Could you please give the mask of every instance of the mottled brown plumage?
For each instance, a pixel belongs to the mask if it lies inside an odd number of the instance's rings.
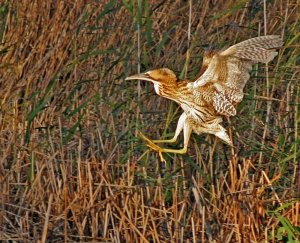
[[[172,100],[178,103],[184,111],[180,117],[174,137],[169,140],[156,140],[152,141],[141,134],[142,138],[146,140],[149,147],[159,152],[162,160],[162,152],[180,153],[186,153],[189,139],[192,131],[198,134],[203,133],[208,133],[213,134],[229,145],[233,144],[227,133],[225,128],[222,127],[222,117],[230,117],[236,115],[236,105],[243,100],[243,90],[246,83],[250,77],[249,72],[251,71],[252,65],[259,62],[266,63],[274,59],[277,53],[274,49],[282,46],[283,42],[280,36],[271,35],[267,36],[258,37],[247,40],[230,47],[224,51],[216,52],[210,51],[204,55],[203,64],[198,77],[192,83],[185,80],[178,80],[176,76],[171,70],[164,68],[154,70],[128,77],[126,80],[138,79],[142,80],[151,81],[154,85],[155,90],[158,95]],[[162,142],[175,142],[182,129],[184,133],[184,147],[178,150],[162,148],[155,144]]]

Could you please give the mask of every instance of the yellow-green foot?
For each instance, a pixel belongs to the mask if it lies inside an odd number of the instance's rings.
[[[146,143],[147,146],[153,150],[159,153],[160,158],[162,162],[165,162],[165,160],[162,154],[162,148],[157,145],[151,140],[145,136],[142,132],[138,131],[138,136],[142,138]]]

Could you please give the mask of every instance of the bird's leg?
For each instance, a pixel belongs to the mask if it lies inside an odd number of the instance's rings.
[[[179,124],[183,124],[181,129],[177,129],[175,130],[180,132],[183,128],[184,136],[184,147],[181,149],[174,149],[162,148],[155,144],[149,139],[142,134],[140,132],[139,135],[147,142],[147,146],[154,150],[158,152],[161,160],[164,161],[165,161],[162,155],[163,152],[169,153],[173,153],[182,154],[186,153],[190,136],[192,131],[189,124],[186,120],[186,116],[184,112],[181,117],[181,123]]]
[[[183,154],[187,152],[188,143],[189,141],[192,130],[189,124],[185,118],[184,123],[183,129],[184,143],[184,147],[181,149],[176,149],[160,148],[160,152],[175,153],[179,154]]]
[[[152,140],[148,138],[143,134],[139,131],[138,130],[138,135],[149,144],[152,144],[155,148],[155,144],[153,143],[162,143],[167,142],[171,143],[176,141],[178,136],[179,136],[180,132],[183,130],[185,121],[186,119],[186,115],[184,112],[180,117],[178,121],[178,122],[174,137],[172,139],[166,140]]]
[[[180,133],[183,129],[185,120],[186,120],[186,116],[184,112],[180,117],[178,121],[177,127],[175,133],[174,137],[172,139],[162,140],[153,140],[154,143],[172,143],[176,142],[177,139]]]

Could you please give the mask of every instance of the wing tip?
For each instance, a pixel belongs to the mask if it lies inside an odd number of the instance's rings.
[[[244,46],[245,44],[247,45],[252,44],[251,42],[255,43],[257,46],[257,41],[261,40],[265,40],[259,45],[263,45],[264,42],[267,41],[267,45],[266,47],[262,46],[260,46],[266,50],[278,49],[282,47],[284,43],[283,40],[283,38],[279,35],[267,35],[265,36],[255,37],[244,41],[232,46],[227,49],[223,51],[218,55],[223,56],[230,56],[236,54],[240,48]],[[278,52],[273,52],[276,54],[271,60],[277,55],[277,53]]]
[[[269,54],[271,55],[268,55],[265,61],[265,62],[262,63],[268,63],[274,59],[278,54],[278,52],[275,52],[273,51]]]

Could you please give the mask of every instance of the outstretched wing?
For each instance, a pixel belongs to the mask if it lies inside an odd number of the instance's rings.
[[[189,88],[192,89],[195,97],[201,97],[212,104],[217,112],[221,114],[221,115],[232,116],[236,114],[235,105],[243,99],[243,89],[250,76],[249,73],[251,71],[252,65],[259,62],[266,63],[274,59],[277,53],[274,49],[281,47],[283,43],[281,36],[271,35],[269,36],[265,36],[253,38],[242,42],[230,47],[224,51],[216,54],[212,57],[207,68],[203,74],[193,82],[189,84]]]
[[[201,69],[200,69],[196,79],[200,78],[207,69],[212,59],[217,53],[217,51],[212,47],[210,47],[206,49],[203,55],[203,60],[202,64]]]

